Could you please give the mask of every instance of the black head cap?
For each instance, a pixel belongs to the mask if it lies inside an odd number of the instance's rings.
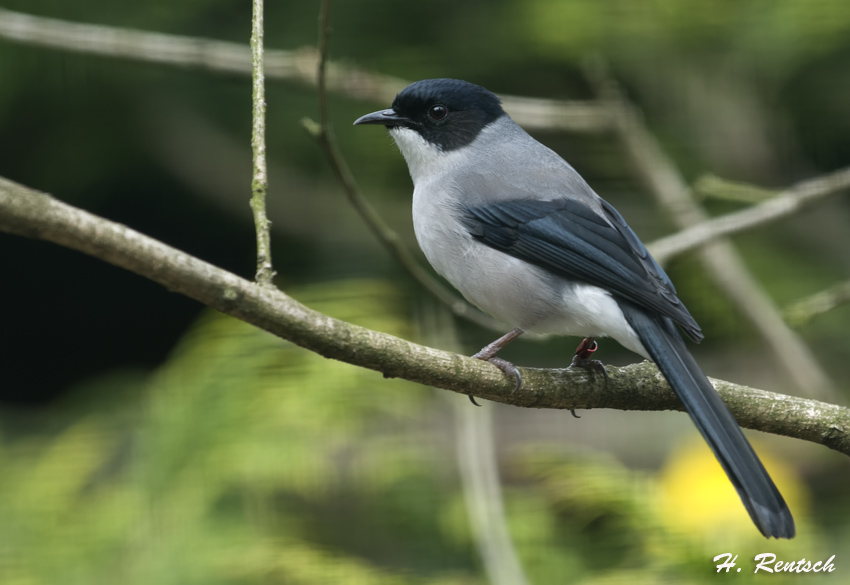
[[[428,141],[439,146],[443,150],[451,150],[470,144],[484,127],[505,114],[498,97],[484,88],[466,81],[451,79],[430,79],[416,82],[408,86],[397,95],[390,110],[367,115],[357,120],[354,124],[380,124],[389,127],[405,127],[417,132]]]

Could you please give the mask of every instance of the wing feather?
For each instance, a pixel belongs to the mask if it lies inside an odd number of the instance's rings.
[[[696,322],[678,298],[672,282],[618,212],[601,199],[601,213],[580,200],[560,198],[549,201],[518,199],[462,209],[464,223],[471,235],[486,245],[556,273],[568,279],[600,287],[619,297],[672,319],[695,341],[700,341],[703,336]]]

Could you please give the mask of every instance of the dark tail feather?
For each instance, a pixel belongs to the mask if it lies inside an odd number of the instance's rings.
[[[686,347],[670,318],[649,316],[641,309],[621,301],[621,307],[628,322],[636,332],[647,351],[673,388],[730,479],[755,524],[765,537],[792,538],[795,534],[794,520],[784,500],[730,412],[710,383]]]

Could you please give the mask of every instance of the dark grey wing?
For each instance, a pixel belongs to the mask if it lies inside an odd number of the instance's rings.
[[[549,201],[531,200],[513,200],[462,209],[463,221],[472,236],[486,245],[556,273],[568,279],[600,287],[623,299],[672,319],[696,342],[703,338],[699,326],[678,298],[672,282],[617,211],[601,199],[603,215],[579,200],[561,198]]]

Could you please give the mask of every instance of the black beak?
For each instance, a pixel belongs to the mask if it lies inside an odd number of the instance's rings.
[[[354,125],[364,125],[369,124],[374,125],[397,126],[410,121],[406,118],[397,114],[393,109],[389,109],[371,113],[358,118],[354,123]]]

